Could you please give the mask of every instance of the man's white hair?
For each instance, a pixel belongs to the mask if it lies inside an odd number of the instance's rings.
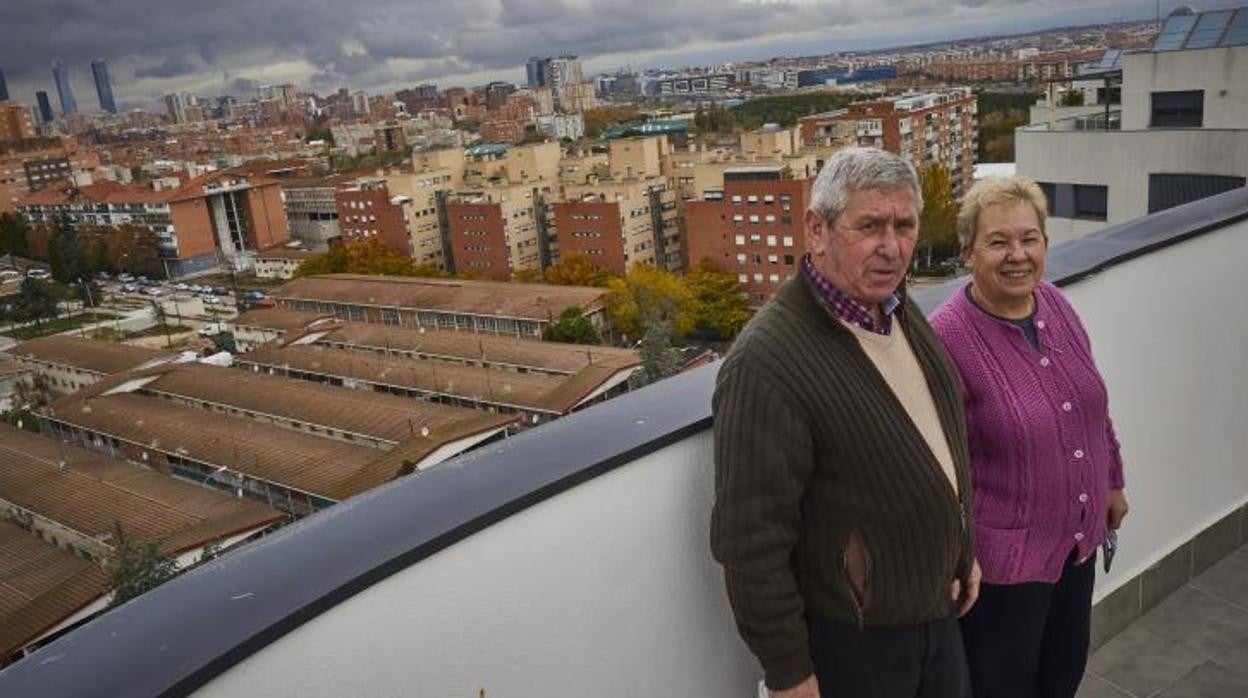
[[[906,159],[882,149],[867,147],[853,147],[838,151],[824,164],[813,185],[810,208],[827,221],[834,221],[848,205],[851,194],[856,190],[875,189],[891,189],[903,186],[909,187],[914,195],[917,212],[921,212],[923,205],[920,182],[914,167]]]

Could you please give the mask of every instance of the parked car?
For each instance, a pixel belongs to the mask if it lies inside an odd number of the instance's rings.
[[[100,281],[107,281],[112,279],[112,276],[106,271],[101,270],[95,274],[95,278]]]
[[[138,291],[138,286],[132,283],[126,283],[121,286],[122,292],[129,293],[134,293]]]
[[[216,305],[219,303],[219,299],[217,297],[210,294],[206,294],[199,297],[204,305]]]
[[[127,273],[122,273],[118,275],[117,280],[126,283],[131,283],[135,281],[135,277],[131,274]]]
[[[228,288],[221,286],[217,286],[212,288],[212,293],[218,296],[226,296],[230,295],[230,291]]]
[[[258,301],[263,300],[266,298],[265,294],[259,291],[252,290],[247,292],[244,296],[247,300],[252,301]]]
[[[157,286],[147,286],[142,289],[142,292],[148,295],[155,296],[163,295],[164,290]]]
[[[190,290],[190,286],[185,283],[178,283],[174,285],[174,289],[180,291],[186,291]]]
[[[27,277],[35,279],[44,280],[51,278],[51,273],[47,270],[43,269],[33,268],[26,271]]]

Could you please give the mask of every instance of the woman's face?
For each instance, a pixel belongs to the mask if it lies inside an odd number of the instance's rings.
[[[976,233],[970,248],[965,253],[966,262],[972,271],[976,289],[991,303],[1005,306],[1026,302],[1043,276],[1047,249],[1047,240],[1034,208],[1025,201],[987,205],[980,211],[976,224]]]

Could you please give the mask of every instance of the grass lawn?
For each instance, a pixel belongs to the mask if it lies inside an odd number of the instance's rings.
[[[287,282],[283,279],[257,278],[253,273],[237,273],[236,278],[239,291],[243,293],[249,290],[264,290],[276,287]],[[200,285],[220,286],[230,289],[234,287],[229,273],[197,277],[185,283]]]
[[[130,333],[126,336],[131,339],[159,336],[162,337],[166,335],[166,329],[158,324],[154,326],[137,332]],[[170,323],[168,326],[168,335],[175,336],[179,334],[194,331],[192,327]]]
[[[117,314],[101,311],[97,313],[89,312],[69,317],[62,317],[47,321],[43,321],[41,325],[31,324],[23,327],[7,330],[3,333],[21,341],[68,331],[99,321],[103,321],[116,318]]]

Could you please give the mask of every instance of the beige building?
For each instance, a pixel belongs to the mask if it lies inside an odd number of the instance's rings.
[[[410,237],[412,256],[419,264],[429,264],[444,268],[444,252],[438,210],[440,193],[451,192],[457,185],[457,178],[462,184],[462,171],[444,168],[426,170],[416,173],[394,173],[385,176],[388,191],[393,198],[400,201]]]
[[[611,177],[617,180],[665,176],[664,158],[671,150],[666,138],[656,136],[648,137],[622,138],[610,142],[609,164]]]

